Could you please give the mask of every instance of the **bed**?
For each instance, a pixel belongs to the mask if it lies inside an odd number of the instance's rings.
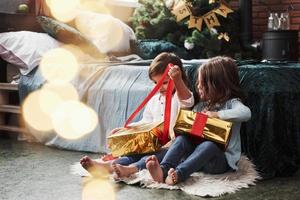
[[[94,131],[81,139],[71,141],[61,138],[55,134],[54,137],[43,136],[39,138],[40,142],[62,148],[73,150],[96,152],[107,152],[108,150],[106,146],[106,138],[109,132],[114,128],[123,126],[125,121],[138,104],[142,101],[147,94],[153,87],[153,83],[149,80],[147,68],[152,60],[143,60],[136,57],[138,56],[128,56],[127,59],[130,58],[135,57],[135,59],[130,61],[123,60],[122,62],[100,63],[94,64],[82,64],[86,75],[84,80],[80,77],[75,78],[72,83],[77,89],[81,100],[91,107],[98,113],[99,123]],[[21,77],[19,85],[20,100],[24,100],[29,93],[41,87],[45,82],[45,80],[41,74],[39,67],[27,75]],[[192,64],[186,64],[187,71],[188,70],[196,71],[196,68],[191,69]],[[142,112],[136,117],[135,121],[139,120]],[[49,133],[49,135],[54,135]]]

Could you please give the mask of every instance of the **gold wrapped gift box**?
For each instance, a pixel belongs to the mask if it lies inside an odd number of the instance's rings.
[[[123,128],[108,137],[108,146],[111,151],[113,156],[120,156],[136,154],[142,154],[149,153],[157,151],[161,148],[161,144],[159,142],[158,137],[163,131],[163,122],[154,122],[153,123],[141,124],[130,126],[130,128]]]
[[[227,121],[222,120],[215,118],[209,118],[208,116],[205,126],[203,130],[202,135],[197,133],[192,133],[192,128],[195,121],[196,116],[196,112],[191,111],[187,110],[180,110],[179,114],[178,115],[174,129],[175,133],[178,134],[187,134],[196,137],[201,138],[215,142],[224,150],[226,149],[230,139],[232,123]]]

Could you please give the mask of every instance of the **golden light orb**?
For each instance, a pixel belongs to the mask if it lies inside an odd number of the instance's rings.
[[[108,180],[104,179],[91,178],[90,180],[86,181],[86,183],[84,185],[82,192],[82,200],[103,200],[101,199],[110,200],[115,200],[116,198],[115,192],[113,187],[111,183]]]
[[[57,48],[51,50],[44,54],[40,64],[40,68],[43,76],[49,81],[64,82],[68,82],[72,80],[76,75],[78,71],[79,67],[77,60],[73,54],[67,50],[62,48]]]
[[[79,5],[80,10],[96,12],[96,13],[100,13],[109,14],[110,12],[109,8],[106,5],[106,1],[108,0],[81,0],[80,3],[80,7]]]
[[[80,3],[80,0],[46,0],[47,5],[50,9],[52,16],[58,20],[64,22],[68,22],[72,20],[76,17]]]
[[[46,91],[49,91],[56,94],[56,95],[64,101],[68,101],[72,100],[76,101],[79,100],[79,96],[77,91],[74,86],[70,83],[66,82],[50,82],[52,83],[47,83],[43,85],[42,89]]]
[[[60,104],[54,112],[52,116],[51,116],[54,128],[57,134],[64,138],[69,139],[77,139],[89,133],[94,130],[98,123],[98,119],[97,115],[95,111],[84,104],[80,102],[76,101],[65,101],[64,103]]]
[[[29,96],[25,99],[23,104],[22,107],[22,111],[25,122],[31,127],[36,130],[44,132],[49,131],[53,128],[51,119],[49,115],[49,113],[47,113],[48,109],[48,108],[52,107],[49,105],[53,105],[53,104],[52,100],[55,99],[54,101],[58,100],[57,99],[56,97],[50,100],[45,102],[40,102],[43,101],[43,94],[41,98],[41,90],[37,90],[29,94]],[[44,97],[45,95],[52,96],[49,93],[45,94],[44,92]]]
[[[111,16],[93,13],[84,13],[79,14],[75,19],[75,23],[78,30],[84,35],[91,40],[96,47],[103,53],[115,51],[123,45],[122,40],[124,36],[124,31],[120,22]]]

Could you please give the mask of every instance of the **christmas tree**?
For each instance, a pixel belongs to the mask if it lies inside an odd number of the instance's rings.
[[[142,6],[136,9],[132,19],[132,24],[138,39],[158,39],[168,41],[180,47],[184,48],[188,51],[191,58],[207,58],[219,55],[226,55],[236,57],[241,50],[238,36],[239,30],[237,13],[232,11],[228,5],[229,1],[197,0],[154,0],[140,0],[139,2]],[[212,27],[207,20],[218,21]],[[188,11],[187,15],[182,14],[183,9]]]

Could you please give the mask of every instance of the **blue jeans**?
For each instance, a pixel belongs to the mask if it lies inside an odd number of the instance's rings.
[[[210,141],[205,141],[199,144],[198,145],[192,142],[191,138],[182,135],[177,137],[175,141],[171,146],[160,164],[162,168],[165,179],[170,168],[174,168],[178,176],[178,181],[183,181],[187,179],[193,172],[202,171],[206,173],[214,174],[218,174],[226,172],[230,169],[226,159],[225,154],[216,144]]]
[[[134,155],[126,156],[121,157],[116,160],[115,163],[118,164],[122,165],[127,166],[131,164],[135,165],[138,169],[139,170],[146,169],[146,159],[151,155],[155,155],[159,161],[160,163],[161,161],[167,152],[167,149],[162,149],[159,151],[154,153],[148,154],[138,154]]]

